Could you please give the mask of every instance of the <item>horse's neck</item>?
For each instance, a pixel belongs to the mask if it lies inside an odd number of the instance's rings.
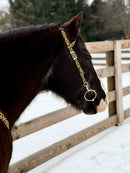
[[[7,173],[9,162],[11,158],[12,148],[12,139],[10,131],[4,126],[2,122],[0,122],[0,173]]]
[[[5,66],[1,69],[0,68],[1,83],[3,84],[0,88],[0,109],[4,111],[5,114],[7,114],[10,120],[11,126],[13,125],[15,121],[19,118],[19,116],[41,89],[41,87],[44,89],[44,84],[42,87],[41,82],[44,77],[51,66],[55,59],[56,53],[58,49],[58,45],[56,45],[56,40],[58,40],[58,38],[52,38],[52,33],[51,35],[50,33],[51,37],[45,35],[45,43],[44,41],[43,34],[41,39],[40,35],[33,36],[32,40],[28,42],[28,40],[22,40],[22,43],[19,39],[17,42],[13,41],[10,43],[5,44],[6,50],[6,52],[2,52],[4,58],[7,58],[7,62]],[[8,60],[11,64],[8,65]],[[56,33],[55,36],[53,35],[55,37],[56,37]],[[9,48],[11,47],[12,49]],[[21,51],[19,52],[16,51]]]

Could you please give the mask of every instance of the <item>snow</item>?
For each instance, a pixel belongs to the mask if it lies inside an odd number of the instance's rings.
[[[79,173],[130,173],[130,134],[130,117],[121,125],[112,127],[106,130],[65,152],[32,170],[28,173],[72,173],[70,172]],[[13,153],[11,163],[12,164],[40,150],[57,142],[90,126],[107,118],[108,116],[108,110],[105,111],[92,116],[88,116],[82,113],[78,115],[51,126],[32,134],[13,142]],[[19,119],[16,124],[28,121],[34,118],[67,106],[64,100],[58,97],[49,91],[48,93],[40,94],[36,96],[36,97],[29,106],[23,113]],[[122,81],[123,87],[130,85],[130,72],[122,75],[123,79]],[[130,108],[130,95],[123,97],[124,109]],[[106,88],[106,78],[103,78],[102,80]],[[95,67],[96,69],[103,67]]]
[[[46,173],[72,173],[70,172],[79,173],[129,173],[130,171],[130,134],[129,136],[130,128],[130,118],[125,121],[123,125],[118,127],[114,127],[110,128],[103,132],[93,137],[82,143],[70,150],[65,153],[60,155],[48,162],[28,173],[37,173],[35,172],[41,173],[45,172]]]

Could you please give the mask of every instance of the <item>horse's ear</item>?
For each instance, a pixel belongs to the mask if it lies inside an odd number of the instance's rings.
[[[80,13],[64,24],[64,27],[66,31],[70,34],[75,37],[77,37],[78,33],[79,35],[80,30],[80,26],[83,14],[81,11]]]

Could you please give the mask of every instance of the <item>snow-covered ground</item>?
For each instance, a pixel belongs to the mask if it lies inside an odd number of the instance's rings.
[[[121,125],[117,127],[112,127],[101,133],[76,146],[73,148],[36,168],[28,172],[30,173],[73,173],[71,172],[78,173],[130,173],[130,134],[130,117]],[[46,128],[37,132],[33,134],[20,139],[14,142],[13,145],[14,146],[12,159],[11,164],[20,160],[26,157],[31,154],[40,150],[77,132],[90,126],[107,118],[108,116],[108,109],[105,112],[91,116],[88,116],[82,113],[69,119]],[[30,105],[24,112],[21,116],[17,123],[18,124],[22,123],[39,116],[67,106],[63,99],[56,96],[50,92],[48,92],[37,96]],[[130,72],[122,75],[123,79],[123,87],[130,85]],[[130,108],[130,95],[123,98],[124,105],[124,109]],[[106,80],[104,77],[102,80],[105,86],[107,87]],[[100,68],[99,66],[95,68]]]
[[[82,173],[130,173],[130,134],[129,136],[130,128],[130,118],[124,122],[124,124],[118,127],[113,127],[93,137],[82,143],[70,150],[46,163],[30,172],[28,173]]]

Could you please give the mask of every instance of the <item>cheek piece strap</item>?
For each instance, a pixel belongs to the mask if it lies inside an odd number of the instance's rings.
[[[73,60],[74,60],[76,66],[78,70],[83,83],[84,88],[85,86],[86,91],[84,95],[84,99],[89,102],[90,102],[94,101],[97,96],[97,95],[96,91],[88,87],[88,83],[85,78],[84,73],[85,73],[80,64],[78,60],[78,57],[76,53],[73,49],[73,47],[75,44],[76,40],[71,43],[70,43],[69,39],[68,39],[66,34],[64,30],[64,28],[59,28],[59,30],[60,30],[63,37],[65,41],[67,47]]]

